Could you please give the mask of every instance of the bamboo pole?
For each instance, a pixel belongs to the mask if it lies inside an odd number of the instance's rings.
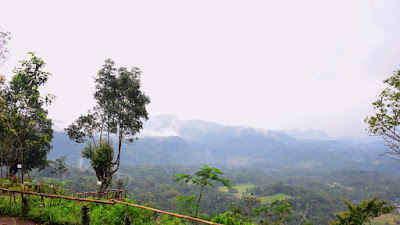
[[[99,200],[88,199],[82,198],[76,198],[67,196],[63,196],[48,194],[32,192],[27,191],[13,190],[8,189],[0,188],[0,190],[11,191],[9,192],[17,193],[35,195],[47,197],[54,198],[58,198],[71,200],[80,201],[97,203],[114,205],[115,204],[114,202]]]
[[[97,203],[115,205],[113,204],[118,203],[126,205],[144,209],[164,214],[169,215],[176,217],[187,219],[212,225],[218,225],[220,224],[200,219],[187,216],[173,213],[164,211],[161,210],[148,207],[130,203],[124,202],[119,200],[111,199],[109,200],[111,201],[96,200],[81,198],[76,198],[72,197],[55,195],[49,194],[39,193],[26,191],[14,190],[2,188],[0,188],[0,190],[9,192],[13,194],[15,199],[15,197],[14,193],[28,194],[33,195],[42,196],[52,198],[58,198],[71,200],[83,202],[90,202]]]
[[[168,212],[157,209],[152,208],[135,204],[125,202],[113,199],[110,200],[117,203],[118,203],[135,207],[144,209],[149,210],[160,213],[173,216],[178,217],[195,221],[205,223],[205,224],[218,225],[218,223],[216,223],[200,219],[187,216],[173,213]]]

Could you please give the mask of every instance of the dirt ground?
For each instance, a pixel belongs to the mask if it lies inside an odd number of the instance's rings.
[[[0,225],[32,225],[40,225],[40,224],[33,222],[16,218],[10,217],[8,217],[0,215]]]

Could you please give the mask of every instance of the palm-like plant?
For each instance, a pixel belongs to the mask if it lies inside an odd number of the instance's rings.
[[[203,190],[206,185],[213,186],[214,186],[214,182],[219,182],[223,184],[224,186],[229,187],[233,187],[227,179],[220,178],[218,175],[223,174],[219,169],[214,167],[210,167],[206,165],[204,165],[199,171],[195,173],[196,177],[193,177],[189,175],[183,174],[178,174],[174,176],[176,177],[175,181],[178,181],[183,180],[183,183],[188,183],[190,182],[197,185],[201,186],[201,189],[197,204],[195,215],[196,217],[198,212],[200,202],[202,195]]]

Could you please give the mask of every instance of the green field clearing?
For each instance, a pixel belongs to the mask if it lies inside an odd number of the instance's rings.
[[[284,200],[289,198],[293,198],[294,197],[281,193],[271,196],[263,197],[257,196],[261,201],[261,203],[267,203],[271,202],[275,200]],[[239,184],[232,187],[238,191],[237,193],[233,193],[234,196],[241,196],[246,193],[246,190],[252,188],[256,187],[255,186],[256,185],[248,183],[244,184]],[[224,192],[228,192],[228,188],[224,187],[219,187],[219,191]]]
[[[390,213],[392,214],[387,214],[383,215],[378,218],[373,219],[371,224],[374,225],[383,225],[387,224],[394,225],[399,224],[395,222],[395,220],[400,221],[400,215],[396,213]]]
[[[296,166],[300,168],[309,168],[318,167],[322,166],[322,163],[320,161],[316,160],[312,160],[310,161],[306,161],[298,163]]]
[[[242,194],[246,193],[246,189],[254,188],[256,186],[253,184],[247,183],[243,184],[245,183],[241,184],[238,184],[232,187],[238,191],[238,193],[234,193],[235,196],[242,196]],[[224,192],[228,192],[228,188],[226,187],[219,187],[219,191]]]
[[[276,194],[272,196],[262,197],[258,198],[261,200],[261,203],[267,203],[277,200],[283,200],[291,198],[293,198],[292,196],[281,193],[277,194]]]

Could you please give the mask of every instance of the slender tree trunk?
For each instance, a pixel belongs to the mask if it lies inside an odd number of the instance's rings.
[[[116,169],[111,172],[111,174],[113,174],[118,171],[120,163],[120,158],[121,148],[122,144],[123,136],[120,130],[119,133],[120,131],[119,136],[118,149],[118,153],[117,158],[114,164],[115,166],[116,164]]]
[[[6,178],[10,178],[10,168],[6,163]]]
[[[204,186],[204,184],[201,188],[201,190],[197,205],[195,215],[196,218],[197,216],[197,215],[199,207],[200,201],[201,199]]]
[[[20,143],[21,147],[21,158],[20,156],[21,164],[21,168],[19,169],[21,172],[21,182],[23,185],[24,181],[24,150],[22,146],[22,144],[20,141],[21,145]],[[18,172],[18,167],[17,170]]]

